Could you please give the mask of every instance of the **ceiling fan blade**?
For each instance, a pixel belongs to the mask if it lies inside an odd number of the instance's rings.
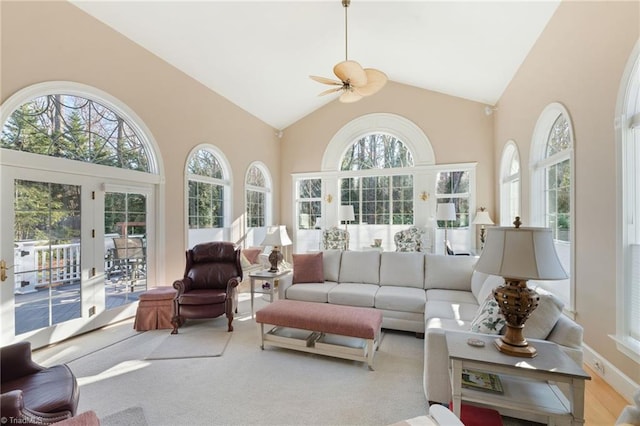
[[[323,77],[316,76],[310,75],[309,77],[314,80],[321,83],[325,84],[334,85],[340,85],[344,84],[340,81]]]
[[[362,86],[366,85],[367,81],[367,76],[364,70],[358,62],[354,61],[343,61],[334,66],[333,70],[336,76],[343,82],[349,82],[353,86]]]
[[[364,70],[366,74],[367,78],[367,83],[362,86],[355,86],[354,89],[357,93],[363,96],[368,96],[372,95],[381,89],[386,83],[388,79],[385,73],[375,69],[368,68]]]
[[[363,98],[362,97],[362,96],[354,91],[347,90],[339,97],[339,101],[343,103],[350,103],[355,102]]]
[[[324,91],[319,94],[318,95],[318,96],[322,96],[340,91],[344,88],[341,87],[337,87],[339,88],[332,88]]]

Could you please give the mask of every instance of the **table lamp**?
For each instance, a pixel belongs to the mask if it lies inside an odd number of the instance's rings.
[[[527,342],[523,335],[525,322],[538,305],[539,297],[536,291],[527,287],[527,280],[560,280],[568,278],[556,252],[550,228],[521,227],[520,217],[516,217],[513,227],[492,227],[487,230],[486,244],[475,268],[479,272],[503,277],[505,281],[503,285],[494,289],[494,296],[506,321],[507,327],[506,334],[495,340],[496,347],[502,352],[510,355],[530,358],[536,356],[537,350]]]
[[[263,246],[272,246],[272,250],[268,258],[271,265],[269,272],[278,272],[278,263],[283,260],[283,256],[280,250],[281,246],[291,245],[292,243],[287,233],[286,228],[283,224],[279,226],[274,226],[269,228],[265,237],[261,244]]]
[[[448,254],[447,245],[448,239],[447,232],[448,226],[448,222],[452,220],[456,220],[456,212],[454,203],[438,203],[436,211],[436,220],[445,222],[444,245],[444,254],[447,255]]]
[[[484,247],[485,241],[485,234],[486,232],[485,225],[494,225],[494,223],[491,219],[488,213],[484,207],[481,207],[479,212],[477,212],[472,224],[477,225],[481,225],[480,231],[480,235],[481,249],[485,248]]]

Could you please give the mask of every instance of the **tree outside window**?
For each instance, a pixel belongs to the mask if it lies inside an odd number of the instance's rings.
[[[258,166],[252,165],[249,170],[246,179],[246,217],[248,227],[264,227],[266,223],[266,197],[267,193],[266,180],[263,173]]]
[[[188,184],[189,198],[189,228],[193,229],[210,228],[220,228],[224,226],[224,196],[225,186],[223,180],[223,170],[220,162],[213,153],[205,149],[199,149],[191,158],[188,165],[189,180]]]
[[[454,203],[456,212],[456,221],[448,221],[447,226],[451,228],[464,228],[469,226],[469,199],[470,195],[469,180],[469,171],[448,171],[438,173],[436,191],[437,203]],[[444,221],[438,221],[438,227],[445,228]]]
[[[322,191],[322,180],[318,178],[316,179],[303,179],[298,182],[298,229],[315,229],[317,220],[321,217]]]
[[[413,166],[413,159],[406,145],[392,135],[381,133],[375,133],[363,137],[353,143],[343,157],[340,170],[349,171],[380,169],[380,173],[373,176],[350,177],[341,179],[341,204],[353,205],[356,218],[355,223],[377,225],[414,224],[413,175],[398,175],[383,172],[384,169],[404,168]]]

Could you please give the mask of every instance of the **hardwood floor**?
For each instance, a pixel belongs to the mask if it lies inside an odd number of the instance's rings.
[[[593,378],[585,383],[585,418],[587,426],[609,426],[614,425],[616,420],[623,409],[629,403],[598,375],[586,365],[584,366],[585,371]]]

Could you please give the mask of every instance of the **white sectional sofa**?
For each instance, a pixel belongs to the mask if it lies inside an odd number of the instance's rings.
[[[375,308],[383,313],[383,328],[414,332],[425,337],[424,391],[428,401],[448,403],[451,395],[448,373],[448,359],[444,331],[468,331],[482,304],[492,292],[493,288],[502,284],[502,278],[473,271],[477,258],[470,256],[447,256],[409,252],[348,251],[331,250],[322,252],[322,281],[296,283],[296,261],[294,257],[294,275],[280,282],[279,298]],[[525,337],[545,339],[555,342],[581,366],[583,328],[561,313],[561,307],[551,303],[545,308],[542,302],[525,326]]]

